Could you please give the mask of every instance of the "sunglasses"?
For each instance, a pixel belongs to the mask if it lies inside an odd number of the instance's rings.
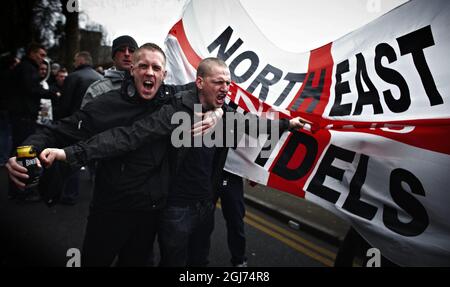
[[[134,53],[135,49],[135,48],[130,47],[126,46],[122,46],[118,48],[117,51],[124,52],[126,52],[126,49],[128,49],[129,53]]]

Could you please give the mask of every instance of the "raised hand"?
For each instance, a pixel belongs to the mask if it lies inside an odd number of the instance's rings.
[[[198,122],[193,125],[191,130],[193,134],[193,136],[197,136],[205,134],[212,130],[213,130],[217,123],[222,117],[224,112],[221,108],[217,108],[217,109],[209,111],[205,113],[195,114],[199,117],[202,117],[202,120]]]
[[[313,123],[303,118],[299,117],[295,117],[289,121],[289,128],[292,129],[297,129],[302,128],[306,125],[305,124],[313,125],[311,124]]]

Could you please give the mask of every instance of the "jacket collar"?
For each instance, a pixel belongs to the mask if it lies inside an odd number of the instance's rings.
[[[84,64],[80,65],[73,70],[76,71],[87,68],[92,68],[92,66],[87,64]]]
[[[188,108],[193,111],[194,111],[194,105],[196,104],[200,104],[199,98],[198,95],[198,91],[197,87],[194,87],[193,89],[181,92],[180,92],[178,96],[181,98],[181,103]]]
[[[109,78],[111,81],[116,82],[120,82],[124,80],[126,72],[124,71],[120,71],[116,69],[114,67],[105,71],[105,78]]]
[[[161,86],[157,92],[154,98],[150,100],[145,100],[140,97],[137,91],[135,86],[133,77],[128,73],[124,73],[124,79],[122,83],[120,91],[122,96],[128,101],[135,102],[147,105],[159,105],[165,102],[166,98],[167,98],[166,93],[166,87],[164,83]]]

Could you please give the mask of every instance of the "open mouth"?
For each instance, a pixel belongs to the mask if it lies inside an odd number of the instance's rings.
[[[154,84],[154,82],[147,80],[148,81],[144,81],[143,84],[144,88],[148,90],[151,90],[153,88]]]
[[[226,96],[226,94],[220,94],[219,96],[218,94],[217,101],[218,103],[223,104]]]

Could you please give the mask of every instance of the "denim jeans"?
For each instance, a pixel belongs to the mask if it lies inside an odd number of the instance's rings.
[[[243,181],[241,177],[224,171],[222,178],[222,183],[219,190],[219,196],[221,200],[222,213],[226,222],[228,247],[231,254],[231,264],[234,265],[241,264],[247,260],[245,255],[246,251],[246,239],[244,229],[244,224],[245,208],[243,192]]]
[[[208,259],[210,247],[210,237],[214,228],[214,206],[212,200],[197,202],[184,206],[176,206],[168,204],[162,212],[158,234],[161,253],[161,266],[180,267],[190,266],[199,267],[207,266],[209,262]]]

